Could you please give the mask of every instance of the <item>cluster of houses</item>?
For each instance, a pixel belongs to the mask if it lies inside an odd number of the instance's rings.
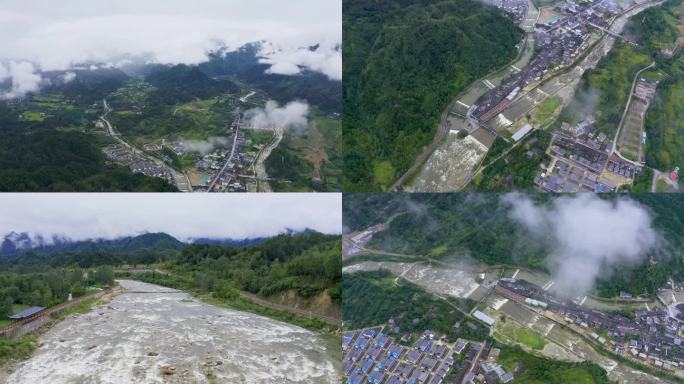
[[[620,11],[609,2],[604,0],[589,1],[578,3],[570,0],[556,3],[554,12],[555,16],[548,18],[541,18],[535,26],[535,43],[539,52],[529,64],[500,85],[490,90],[478,100],[477,105],[473,107],[472,113],[481,123],[485,123],[495,117],[510,105],[515,99],[520,97],[535,84],[551,76],[559,69],[572,64],[590,45],[590,38],[593,32],[607,30],[610,19]],[[508,11],[519,24],[523,21],[526,7],[513,1],[499,0],[494,3],[501,8]]]
[[[514,380],[514,374],[511,372],[506,372],[504,368],[499,364],[497,362],[500,353],[500,349],[491,347],[489,351],[487,358],[482,361],[479,366],[479,371],[477,375],[470,373],[472,374],[467,375],[464,382],[467,384],[497,384],[501,383],[506,384]]]
[[[343,337],[343,355],[342,368],[347,379],[346,384],[360,384],[364,383],[381,384],[437,384],[446,383],[446,379],[455,363],[454,354],[459,354],[463,352],[468,342],[459,341],[455,344],[446,342],[445,338],[437,338],[434,332],[427,330],[410,346],[400,344],[392,337],[386,335],[383,331],[383,327],[375,327],[367,329],[345,333]]]
[[[492,3],[495,7],[500,8],[511,16],[516,24],[522,24],[525,18],[528,8],[528,4],[526,0],[494,0]]]
[[[575,331],[601,344],[605,348],[628,358],[636,359],[656,367],[668,370],[684,369],[684,321],[671,313],[680,313],[661,309],[637,310],[633,319],[622,315],[583,307],[570,300],[558,297],[530,283],[508,279],[501,279],[496,288],[497,293],[509,299],[535,308],[541,313],[555,321],[562,322]],[[628,297],[627,293],[622,296]]]
[[[195,186],[195,190],[202,191],[206,191],[209,185],[211,180],[215,180],[215,185],[229,192],[247,192],[247,185],[235,176],[237,175],[246,175],[254,173],[249,169],[255,159],[251,156],[244,153],[245,144],[246,140],[244,132],[231,129],[228,136],[228,142],[231,144],[226,148],[219,148],[205,155],[195,163],[195,168],[200,171],[206,173],[208,177]],[[233,150],[233,142],[235,146]]]
[[[107,164],[114,164],[129,167],[134,174],[140,173],[146,176],[162,178],[168,181],[169,183],[174,184],[174,180],[173,175],[169,172],[167,168],[149,159],[141,153],[135,152],[127,146],[122,144],[109,144],[102,149],[105,154]]]
[[[603,132],[596,132],[595,120],[590,117],[574,126],[567,123],[562,124],[555,134],[549,150],[549,155],[554,159],[552,168],[543,170],[534,180],[535,185],[542,190],[550,192],[613,192],[618,187],[612,177],[606,177],[606,172],[621,176],[626,179],[641,171],[639,167],[625,165],[626,163],[611,155],[612,149],[612,143]]]

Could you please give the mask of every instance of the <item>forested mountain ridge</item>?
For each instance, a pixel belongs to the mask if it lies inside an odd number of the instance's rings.
[[[341,100],[342,82],[329,79],[326,75],[304,69],[300,75],[291,76],[267,73],[269,65],[259,62],[260,51],[262,47],[261,43],[250,43],[235,51],[229,52],[222,50],[210,53],[207,62],[199,64],[198,68],[209,77],[234,78],[252,85],[266,92],[274,99],[281,103],[287,103],[294,99],[303,99],[329,113],[341,111]]]
[[[0,191],[25,192],[35,191],[52,192],[112,192],[119,191],[142,192],[155,191],[159,192],[176,191],[177,189],[162,179],[147,177],[140,174],[132,174],[125,167],[105,166],[105,156],[91,136],[80,132],[60,131],[58,127],[65,125],[71,120],[76,119],[80,121],[86,117],[74,116],[60,116],[53,118],[46,118],[43,122],[8,121],[2,117],[4,106],[0,102],[0,130],[2,134],[0,141]]]
[[[453,97],[474,80],[510,61],[517,53],[515,46],[522,38],[523,32],[508,18],[495,8],[470,0],[386,0],[370,2],[366,0],[350,0],[343,3],[343,102],[345,118],[343,124],[345,151],[345,191],[384,190],[411,165],[424,146],[432,141],[442,111]]]
[[[145,81],[156,88],[152,96],[154,98],[160,99],[164,103],[170,105],[191,101],[197,98],[202,99],[214,97],[226,92],[237,92],[240,88],[230,80],[216,80],[209,77],[197,67],[180,64],[168,67],[163,67],[151,73],[145,77]]]
[[[120,253],[133,252],[144,250],[153,250],[157,251],[168,250],[180,250],[186,245],[172,236],[164,233],[148,233],[135,236],[128,236],[110,240],[98,239],[79,241],[72,241],[62,238],[45,239],[41,237],[33,238],[25,233],[17,234],[13,233],[4,237],[3,241],[0,245],[0,260],[16,257],[27,252],[45,255],[53,255],[61,253],[81,253],[104,252]]]
[[[179,251],[186,247],[204,245],[237,248],[256,246],[262,243],[270,244],[274,238],[286,236],[297,236],[307,234],[317,234],[318,232],[311,230],[298,231],[289,229],[285,233],[272,237],[251,237],[238,239],[217,237],[208,237],[190,238],[186,241],[182,241],[166,233],[145,233],[133,236],[126,236],[113,239],[93,239],[77,241],[73,241],[65,237],[56,236],[49,238],[38,235],[33,236],[24,232],[11,232],[0,238],[0,260],[14,258],[28,252],[43,255],[54,255],[62,253],[90,253],[97,252],[122,253],[137,252],[147,250],[156,252],[161,251]]]
[[[491,265],[517,265],[548,272],[546,258],[551,251],[550,244],[543,244],[536,240],[510,216],[511,207],[501,202],[502,194],[471,193],[455,194],[411,194],[400,196],[379,193],[375,194],[347,194],[343,203],[344,226],[351,232],[391,220],[384,231],[375,234],[367,247],[396,253],[428,257],[436,259],[469,258]],[[609,278],[597,281],[597,289],[603,296],[613,296],[622,291],[640,294],[646,292],[653,293],[672,276],[684,276],[684,259],[681,255],[684,248],[684,197],[678,194],[653,194],[645,193],[626,196],[606,195],[602,199],[632,199],[647,209],[652,216],[653,226],[663,240],[660,246],[668,255],[663,257],[655,254],[637,266],[620,266]],[[543,194],[531,194],[527,196],[539,204],[551,204],[554,196]]]

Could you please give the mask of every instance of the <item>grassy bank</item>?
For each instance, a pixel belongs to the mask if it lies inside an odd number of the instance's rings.
[[[511,347],[503,344],[495,343],[495,347],[500,348],[501,352],[499,356],[498,361],[506,371],[516,371],[515,378],[515,383],[526,384],[550,383],[561,384],[606,384],[610,383],[606,371],[596,364],[589,362],[572,363],[548,359],[529,354],[518,347]]]
[[[10,362],[23,360],[28,358],[37,346],[37,337],[34,335],[27,335],[15,340],[10,340],[4,337],[0,336],[0,367],[3,367]]]

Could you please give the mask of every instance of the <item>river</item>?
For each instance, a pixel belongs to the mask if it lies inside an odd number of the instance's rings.
[[[336,383],[341,382],[341,374],[335,351],[336,344],[308,330],[253,314],[213,306],[194,299],[188,293],[141,282],[123,280],[119,282],[125,290],[109,302],[96,306],[86,314],[72,316],[58,323],[39,338],[39,346],[30,359],[17,365],[15,372],[6,379],[8,384],[60,383]]]

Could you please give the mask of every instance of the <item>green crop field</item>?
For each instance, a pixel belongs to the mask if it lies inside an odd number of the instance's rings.
[[[528,329],[508,324],[500,331],[504,335],[508,337],[513,340],[523,344],[535,350],[539,350],[543,349],[546,343],[544,338],[537,333]]]
[[[554,120],[554,112],[561,106],[562,100],[558,97],[548,97],[540,106],[534,118],[534,122],[541,127],[544,128],[548,127]]]

